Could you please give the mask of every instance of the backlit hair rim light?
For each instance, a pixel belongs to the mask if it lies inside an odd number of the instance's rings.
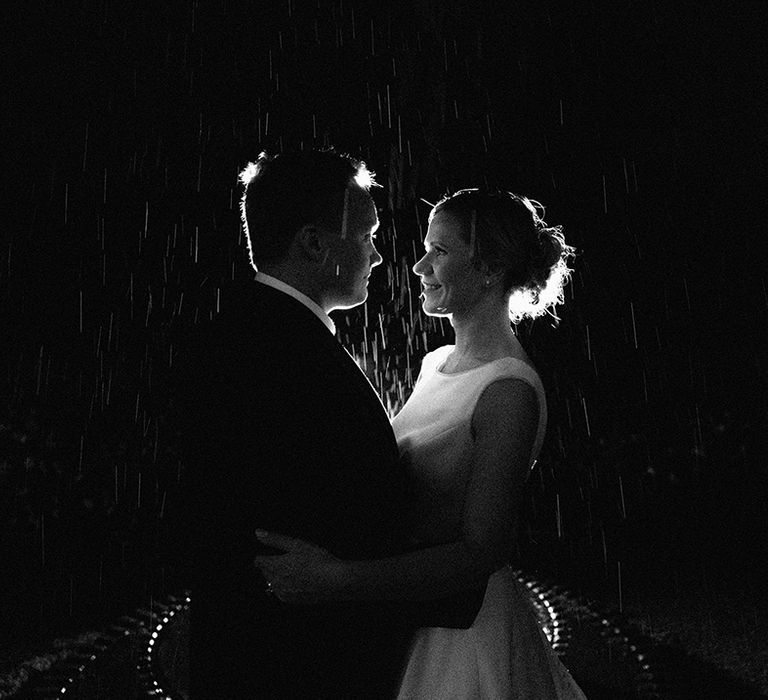
[[[572,271],[568,264],[576,254],[575,248],[566,244],[561,226],[548,226],[543,218],[545,210],[540,203],[527,197],[500,190],[489,191],[473,188],[460,190],[442,197],[430,212],[429,221],[440,211],[459,217],[463,224],[462,229],[465,240],[470,246],[472,256],[478,264],[483,261],[496,269],[503,269],[509,297],[509,316],[512,323],[517,324],[527,318],[532,319],[547,314],[557,321],[556,306],[564,302],[564,288],[570,278]],[[521,216],[520,207],[524,208],[526,215]]]

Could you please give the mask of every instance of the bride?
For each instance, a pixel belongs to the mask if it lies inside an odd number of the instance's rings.
[[[408,527],[417,550],[384,560],[346,561],[306,541],[257,530],[261,542],[286,552],[281,555],[257,557],[255,562],[268,582],[268,590],[283,602],[298,604],[351,600],[424,600],[470,589],[488,580],[482,607],[470,629],[423,628],[416,631],[402,674],[397,698],[575,700],[585,697],[557,657],[540,628],[531,603],[507,564],[516,536],[523,484],[542,446],[547,418],[545,394],[539,377],[509,323],[542,314],[563,301],[562,290],[570,272],[566,264],[575,251],[565,243],[560,227],[547,227],[532,201],[514,194],[467,189],[445,197],[431,211],[423,256],[412,269],[422,282],[422,309],[429,316],[448,316],[455,332],[455,343],[426,354],[414,391],[392,423],[413,491]]]

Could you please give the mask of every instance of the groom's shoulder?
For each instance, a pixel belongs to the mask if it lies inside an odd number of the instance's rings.
[[[250,342],[253,335],[258,334],[259,341],[266,341],[275,332],[279,332],[287,325],[286,320],[291,321],[291,306],[284,303],[284,295],[255,282],[236,284],[216,290],[214,302],[205,314],[201,314],[194,325],[186,335],[192,343],[201,343],[211,346],[222,344],[226,346],[240,342]]]
[[[268,359],[276,366],[300,363],[303,358],[319,358],[329,355],[336,357],[336,340],[310,310],[288,295],[256,282],[226,288],[217,300],[216,308],[203,317],[186,333],[184,342],[189,356],[205,362],[217,363],[225,360],[248,363],[249,359]]]

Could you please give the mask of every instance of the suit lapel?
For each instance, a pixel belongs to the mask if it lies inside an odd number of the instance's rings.
[[[344,369],[345,374],[349,377],[349,381],[358,387],[358,393],[361,403],[365,404],[369,415],[375,420],[382,435],[386,435],[394,455],[399,454],[390,421],[385,408],[378,393],[351,353],[335,337],[330,337],[334,347],[334,351]]]

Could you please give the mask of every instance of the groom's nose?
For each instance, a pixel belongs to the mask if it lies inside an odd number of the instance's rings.
[[[425,254],[421,259],[416,262],[412,269],[416,275],[423,275],[426,271],[426,267],[428,267],[427,261],[427,257]]]

